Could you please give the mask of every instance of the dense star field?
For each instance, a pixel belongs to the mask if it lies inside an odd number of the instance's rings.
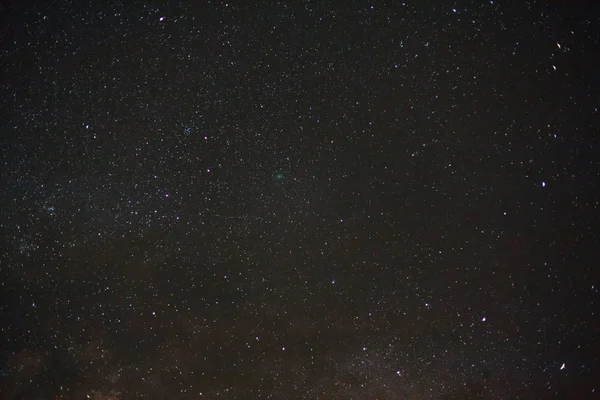
[[[577,1],[418,1],[330,2],[123,2],[12,1],[0,6],[0,174],[0,399],[307,399],[590,399],[600,394],[600,49],[600,3]]]

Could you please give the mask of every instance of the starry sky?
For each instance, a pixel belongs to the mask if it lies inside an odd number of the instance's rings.
[[[121,2],[12,1],[0,6],[0,249],[0,398],[5,399],[419,399],[593,399],[600,390],[599,264],[600,254],[600,5],[590,1],[529,0],[306,2]]]

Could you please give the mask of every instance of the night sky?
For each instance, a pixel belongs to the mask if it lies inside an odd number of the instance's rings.
[[[124,2],[12,1],[0,6],[0,399],[357,399],[591,399],[600,394],[600,3],[577,1],[398,1],[382,2],[210,2]]]

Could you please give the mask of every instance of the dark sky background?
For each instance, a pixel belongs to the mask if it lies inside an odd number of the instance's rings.
[[[0,399],[443,399],[592,399],[600,393],[600,234],[600,5],[590,1],[421,1],[389,2],[207,2],[124,2],[13,1],[0,7],[0,246]]]

